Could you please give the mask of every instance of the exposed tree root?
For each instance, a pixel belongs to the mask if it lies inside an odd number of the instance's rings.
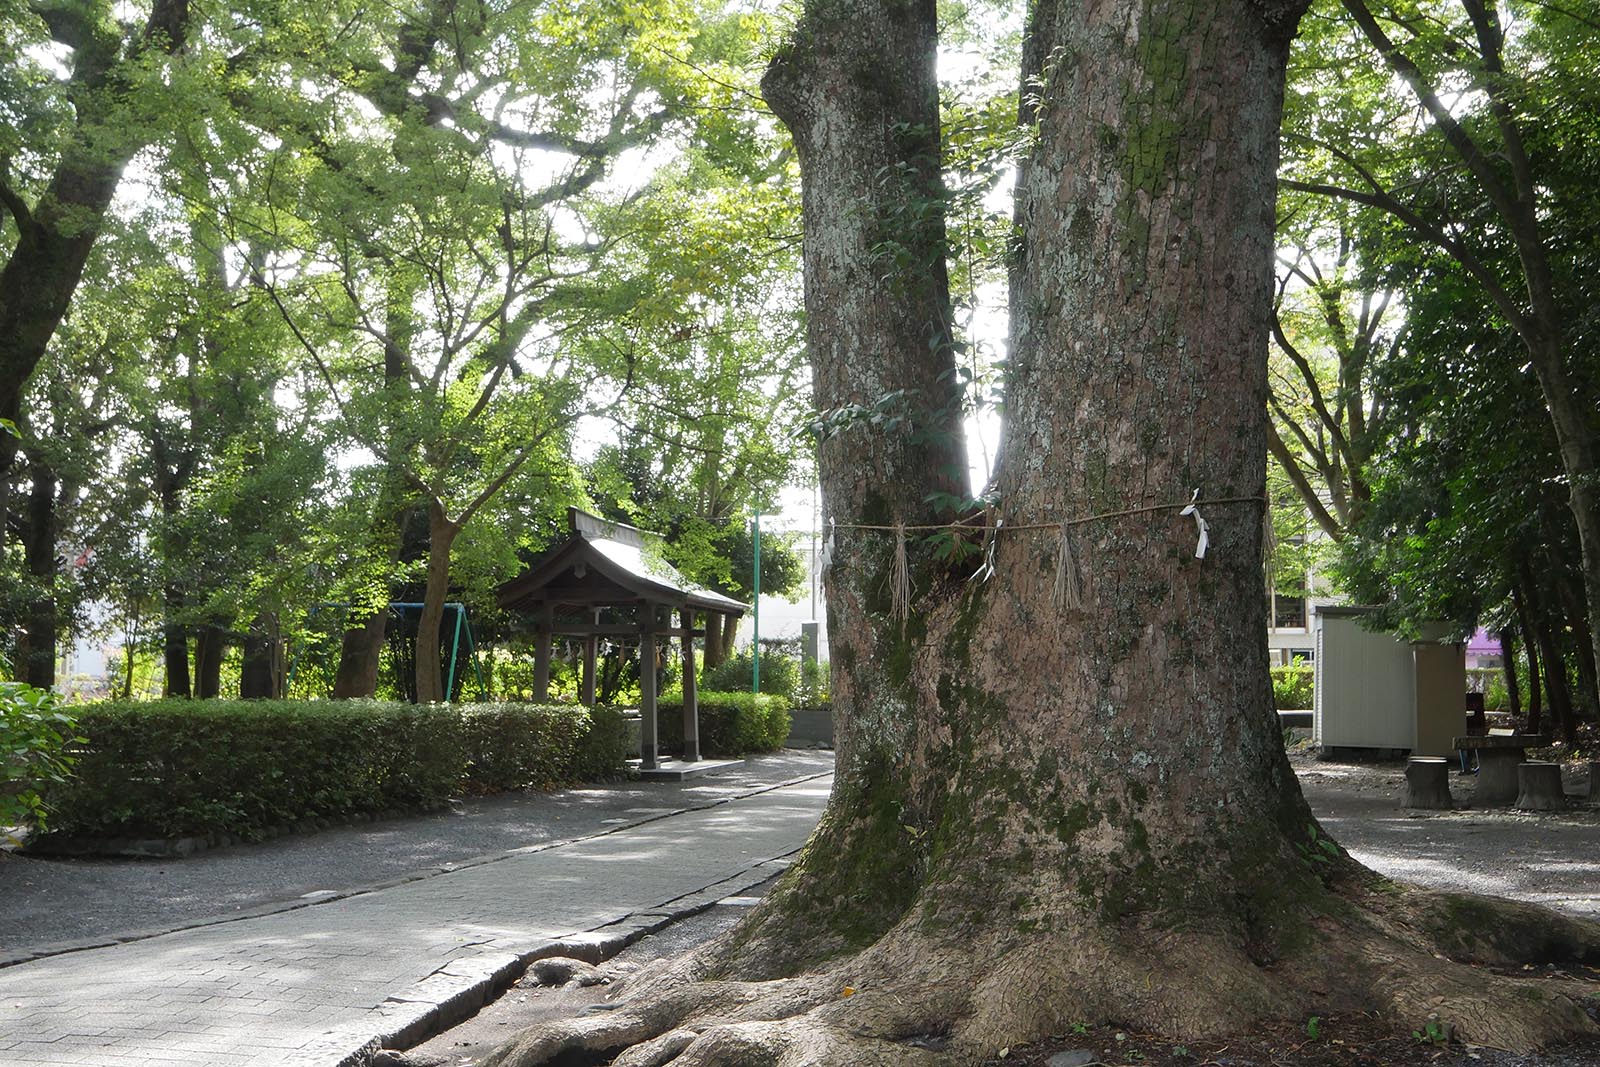
[[[1038,934],[1003,944],[989,937],[936,937],[912,916],[867,948],[797,977],[750,983],[709,978],[749,948],[737,935],[723,937],[683,960],[638,973],[608,1009],[528,1029],[484,1061],[484,1067],[530,1067],[614,1064],[618,1067],[851,1067],[870,1064],[955,1065],[976,1062],[1002,1049],[1064,1032],[1075,1023],[1115,1024],[1186,1040],[1235,1034],[1267,1019],[1300,1019],[1314,1010],[1375,1010],[1387,1013],[1401,1032],[1420,1029],[1519,1052],[1598,1031],[1581,1001],[1593,987],[1505,976],[1483,967],[1600,959],[1600,926],[1509,901],[1387,888],[1357,891],[1360,904],[1330,893],[1327,912],[1308,918],[1305,940],[1290,950],[1262,955],[1224,937],[1196,930],[1111,929],[1082,922],[1065,933]]]

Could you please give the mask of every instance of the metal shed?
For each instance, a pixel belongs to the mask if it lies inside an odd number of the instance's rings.
[[[1361,623],[1375,608],[1325,605],[1315,608],[1314,623],[1315,648],[1313,742],[1326,752],[1351,751],[1438,756],[1452,755],[1451,739],[1465,729],[1465,661],[1463,644],[1446,640],[1407,641],[1390,633],[1369,630]]]

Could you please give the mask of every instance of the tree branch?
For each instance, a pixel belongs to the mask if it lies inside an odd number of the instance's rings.
[[[1267,428],[1268,450],[1277,458],[1306,507],[1320,527],[1335,541],[1342,541],[1344,534],[1343,529],[1326,508],[1300,468],[1298,463],[1283,441],[1269,416]]]
[[[31,241],[36,233],[36,226],[31,212],[26,203],[7,181],[0,179],[0,203],[11,215],[22,238]]]
[[[1369,193],[1330,184],[1282,178],[1279,183],[1282,188],[1345,200],[1375,208],[1393,215],[1451,256],[1482,286],[1498,310],[1526,341],[1536,337],[1534,325],[1526,311],[1515,302],[1492,271],[1465,245],[1379,187]]]
[[[1509,222],[1516,217],[1514,197],[1507,193],[1488,157],[1445,106],[1416,63],[1389,38],[1372,13],[1361,0],[1342,0],[1343,5],[1371,44],[1375,47],[1390,68],[1408,84],[1419,101],[1430,115],[1446,141],[1478,180],[1498,212]]]

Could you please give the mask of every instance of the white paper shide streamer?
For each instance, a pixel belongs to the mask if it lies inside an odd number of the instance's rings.
[[[831,567],[835,550],[836,520],[829,518],[829,533],[821,551],[819,566],[819,574],[825,579]]]
[[[995,573],[995,555],[998,541],[998,537],[1005,520],[996,518],[993,525],[987,528],[983,548],[983,562],[969,580],[982,584],[988,581]]]
[[[1181,510],[1178,514],[1192,516],[1196,524],[1198,537],[1195,553],[1195,558],[1204,560],[1209,542],[1209,525],[1196,509],[1200,490],[1196,488],[1193,493],[1190,503]]]

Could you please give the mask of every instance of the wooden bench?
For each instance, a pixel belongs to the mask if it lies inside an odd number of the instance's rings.
[[[1478,785],[1473,800],[1479,806],[1510,806],[1515,802],[1519,791],[1518,767],[1524,761],[1526,749],[1546,747],[1552,743],[1549,735],[1520,734],[1508,731],[1491,731],[1483,736],[1469,735],[1454,738],[1452,744],[1456,749],[1477,750],[1479,765]]]

